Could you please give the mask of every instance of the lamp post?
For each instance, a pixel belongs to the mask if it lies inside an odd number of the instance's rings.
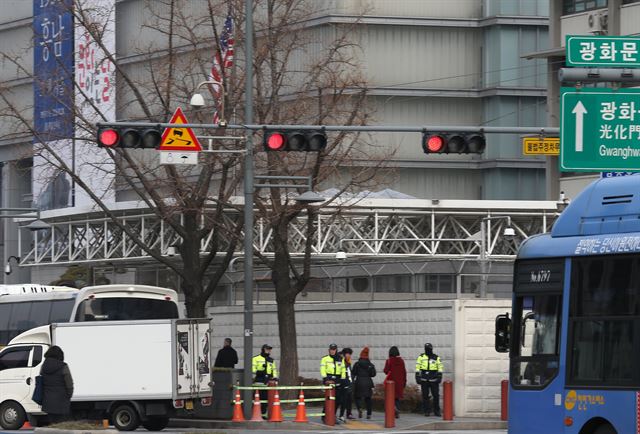
[[[220,106],[219,113],[219,127],[226,127],[227,123],[225,117],[224,107],[225,101],[225,91],[223,83],[215,80],[208,80],[202,82],[197,85],[196,90],[203,86],[207,84],[211,84],[219,86],[221,90]],[[190,105],[194,107],[201,107],[205,105],[204,97],[199,93],[194,93],[190,100]]]
[[[486,297],[487,293],[487,283],[488,277],[487,262],[487,234],[488,236],[487,226],[489,221],[502,219],[507,220],[507,226],[503,232],[503,237],[511,237],[515,236],[515,232],[511,225],[511,216],[490,216],[482,218],[480,228],[481,242],[479,259],[481,271],[481,279],[480,292],[479,296],[482,298]]]
[[[12,218],[21,217],[21,214],[4,214],[4,212],[19,213],[28,213],[35,212],[37,217],[24,227],[35,233],[38,231],[52,228],[49,224],[40,219],[40,209],[36,208],[0,208],[0,218],[4,219],[7,218]],[[13,271],[10,262],[13,258],[19,266],[20,256],[11,255],[7,259],[5,266],[5,274],[4,283],[6,283],[6,276],[10,275]],[[18,243],[19,249],[20,251],[20,243]],[[22,254],[19,250],[18,255]]]

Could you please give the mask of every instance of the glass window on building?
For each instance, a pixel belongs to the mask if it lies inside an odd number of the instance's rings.
[[[597,9],[604,8],[608,6],[608,0],[563,0],[563,15],[565,15],[587,11]],[[627,3],[627,1],[624,2]]]
[[[414,299],[414,295],[412,283],[412,275],[392,275],[374,276],[374,299],[379,301],[384,300],[403,300]]]
[[[455,283],[456,279],[456,276],[452,274],[426,274],[424,277],[424,285],[419,290],[419,292],[427,293],[444,294],[449,294],[456,293]]]

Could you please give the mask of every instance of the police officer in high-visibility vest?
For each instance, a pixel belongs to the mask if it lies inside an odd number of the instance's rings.
[[[266,385],[271,381],[278,381],[278,373],[275,361],[270,355],[272,348],[269,344],[264,344],[261,349],[261,353],[252,358],[252,370],[254,377],[254,385]],[[268,403],[268,390],[260,390],[261,410],[264,419],[266,418]]]
[[[336,401],[335,410],[337,411],[340,403],[342,402],[343,396],[343,389],[341,385],[346,378],[346,368],[342,356],[337,351],[337,345],[332,343],[329,347],[329,354],[322,358],[320,364],[320,371],[322,379],[324,385],[334,384],[336,388]]]
[[[433,408],[435,416],[441,416],[439,400],[439,386],[442,380],[443,365],[439,356],[433,353],[433,347],[431,343],[425,343],[425,352],[418,357],[416,363],[416,374],[415,372],[416,381],[421,387],[423,402],[423,409],[425,416],[430,416],[431,412],[429,401],[429,391],[433,398]]]

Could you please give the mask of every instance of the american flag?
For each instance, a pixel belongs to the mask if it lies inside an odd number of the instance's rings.
[[[223,82],[224,70],[233,66],[234,50],[233,21],[231,14],[229,14],[225,21],[223,30],[220,36],[219,46],[219,50],[216,50],[209,79],[214,81]],[[220,86],[212,85],[217,107],[221,97]],[[220,117],[217,108],[213,119],[213,123],[219,123]]]

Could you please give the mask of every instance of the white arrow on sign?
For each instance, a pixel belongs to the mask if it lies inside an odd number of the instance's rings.
[[[583,152],[583,117],[587,112],[587,111],[581,101],[578,101],[571,113],[576,114],[576,119],[575,126],[576,124],[575,139],[575,152]]]

